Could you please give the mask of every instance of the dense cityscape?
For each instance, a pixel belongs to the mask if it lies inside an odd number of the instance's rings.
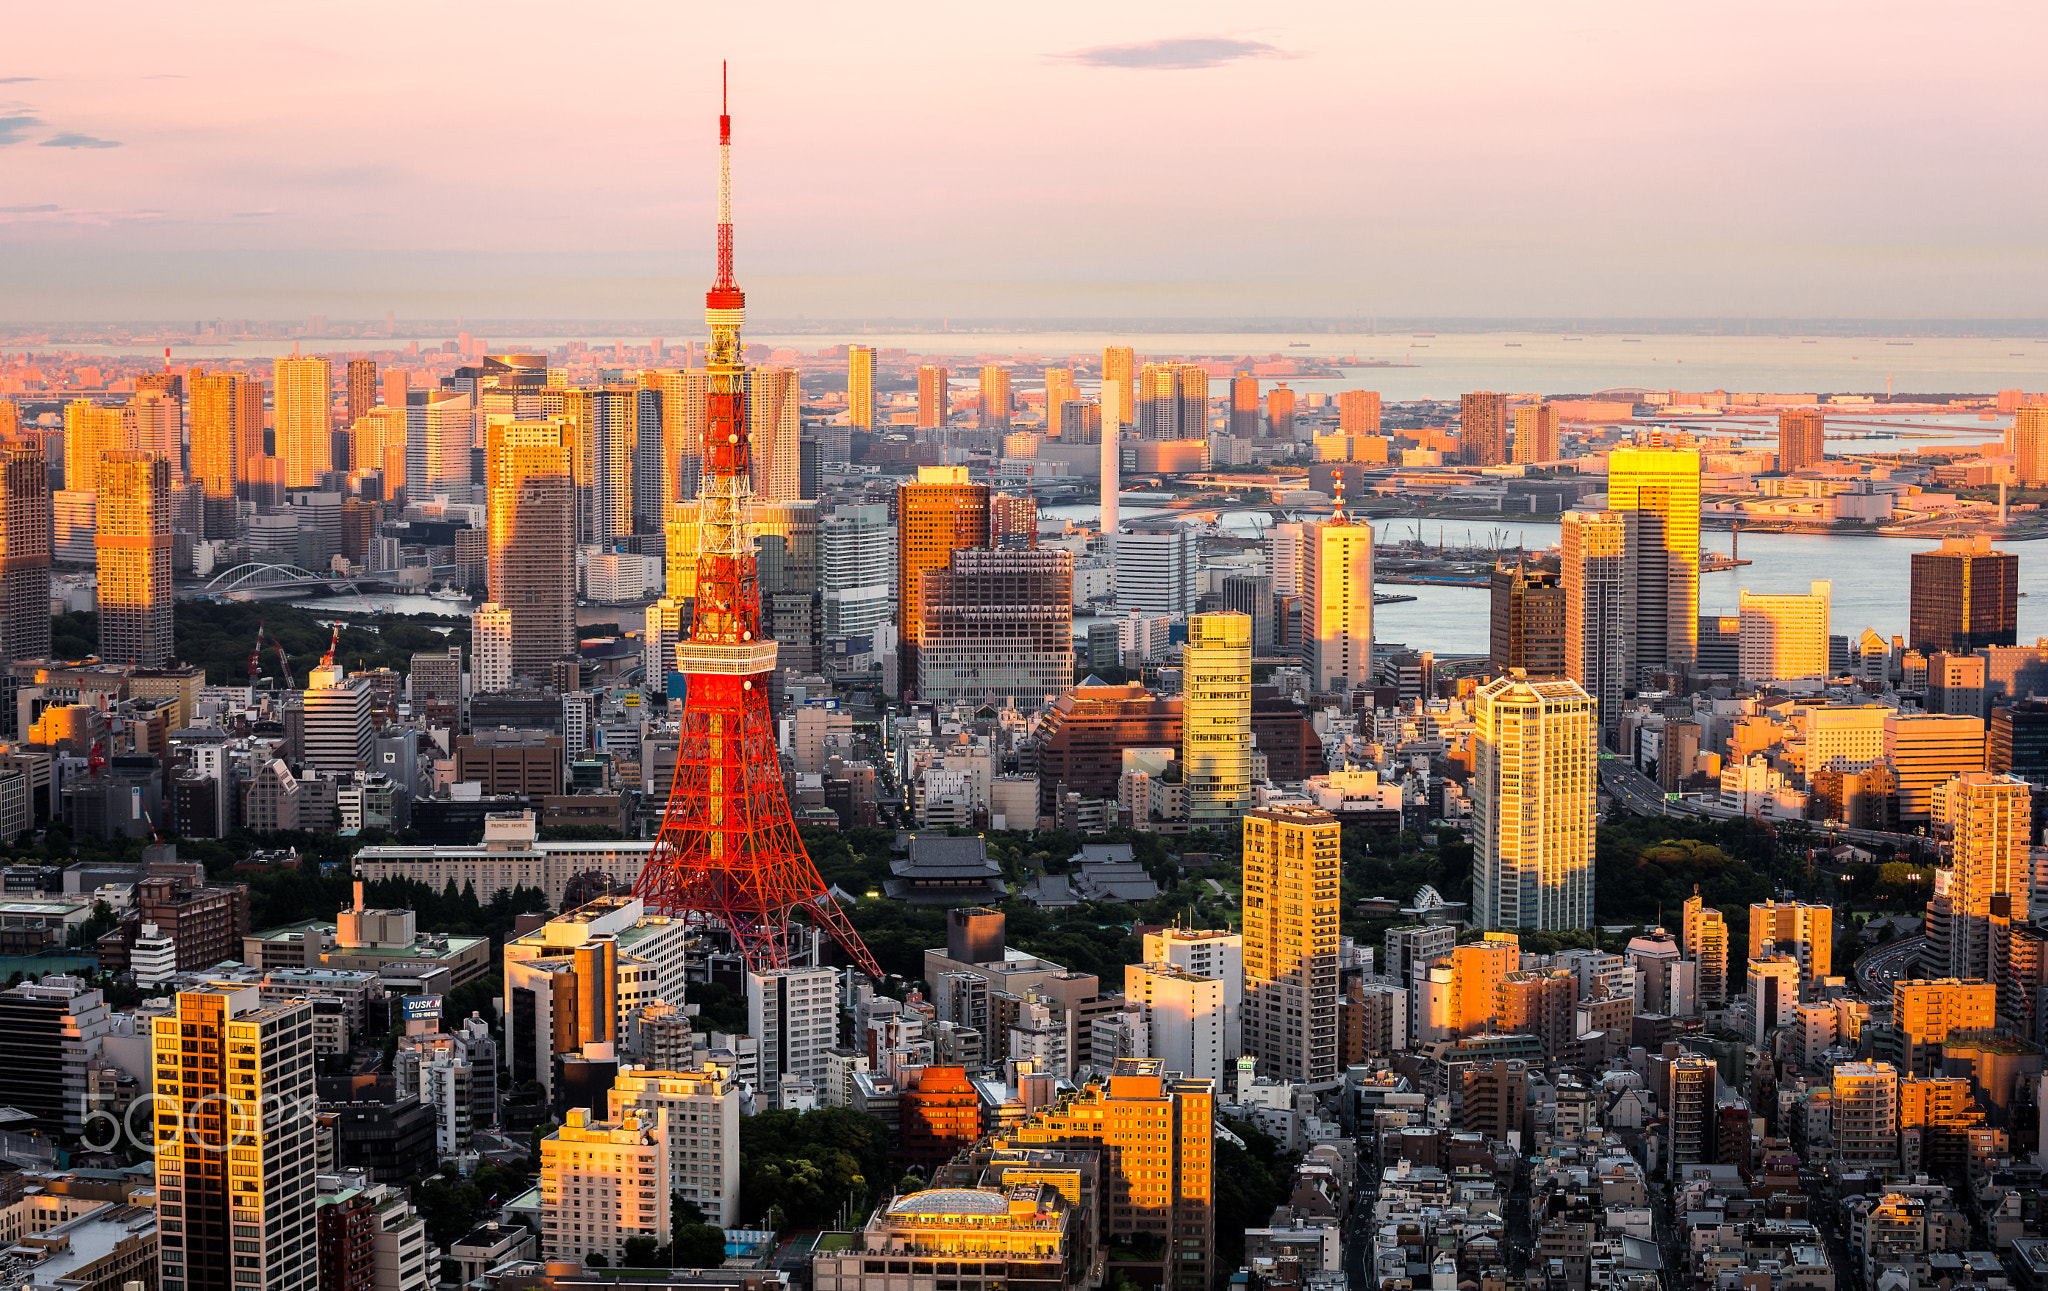
[[[1610,387],[1395,398],[1377,386],[1436,337],[1285,342],[1231,353],[1153,352],[1142,338],[1061,353],[846,342],[748,343],[725,107],[720,106],[714,271],[700,333],[633,342],[521,327],[511,342],[382,317],[22,326],[0,351],[0,940],[0,1284],[61,1291],[2044,1291],[2048,1232],[2048,634],[2025,643],[2048,485],[2048,393]],[[1795,544],[1798,581],[1754,578],[1758,536]],[[1902,581],[1875,571],[1878,542],[1910,543]],[[1732,576],[1733,612],[1701,579]]]

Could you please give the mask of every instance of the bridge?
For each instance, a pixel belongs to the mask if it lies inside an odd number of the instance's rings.
[[[216,593],[307,587],[340,588],[360,596],[360,589],[354,580],[331,573],[321,574],[287,563],[247,562],[217,574],[205,584],[204,591]]]

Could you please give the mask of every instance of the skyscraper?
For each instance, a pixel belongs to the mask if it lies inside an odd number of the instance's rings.
[[[1374,675],[1372,649],[1373,617],[1373,546],[1371,525],[1351,523],[1339,497],[1337,510],[1328,521],[1303,523],[1304,553],[1302,576],[1304,650],[1311,683],[1323,693],[1371,684]]]
[[[1145,364],[1138,375],[1137,428],[1138,438],[1153,440],[1206,439],[1208,434],[1208,373],[1198,365],[1182,363]]]
[[[790,501],[801,499],[801,376],[796,368],[748,368],[746,388],[749,438],[752,454],[753,496],[761,500]]]
[[[1632,551],[1635,567],[1632,646],[1634,668],[1640,673],[1691,668],[1696,660],[1700,514],[1700,456],[1693,450],[1628,448],[1615,450],[1609,457],[1609,509],[1636,514]]]
[[[274,366],[274,423],[276,454],[283,462],[287,486],[296,488],[316,485],[320,474],[332,469],[332,364],[324,357],[294,357],[277,359]]]
[[[1739,592],[1740,647],[1740,678],[1745,681],[1821,678],[1831,675],[1828,642],[1831,581],[1815,580],[1808,594],[1762,594],[1743,589]]]
[[[563,414],[570,426],[576,488],[576,526],[578,543],[606,546],[624,539],[634,531],[634,464],[637,452],[639,390],[634,386],[615,385],[598,388],[572,388],[564,391]]]
[[[1191,615],[1183,660],[1183,727],[1181,760],[1191,826],[1223,827],[1250,808],[1252,618],[1244,613]]]
[[[1113,408],[1105,408],[1104,415],[1105,424],[1113,418],[1120,425],[1127,426],[1135,423],[1136,366],[1133,347],[1108,346],[1103,349],[1102,377],[1103,383],[1118,382],[1118,397]]]
[[[1821,464],[1825,455],[1825,417],[1820,411],[1800,409],[1781,412],[1778,418],[1777,470],[1788,475]]]
[[[916,679],[919,698],[945,703],[1011,702],[1030,708],[1070,687],[1074,668],[1071,552],[1049,549],[955,549],[944,566],[921,575]]]
[[[182,400],[166,390],[141,390],[131,399],[127,413],[133,424],[132,447],[159,454],[171,465],[174,483],[183,480],[185,455]]]
[[[192,476],[202,489],[203,537],[210,540],[231,539],[239,534],[239,499],[243,492],[244,466],[252,443],[260,446],[264,436],[264,386],[236,373],[206,373],[196,370],[187,375],[191,401],[190,426]]]
[[[1045,372],[1047,434],[1067,442],[1070,434],[1065,421],[1066,406],[1080,398],[1071,368],[1047,368]]]
[[[1246,372],[1238,371],[1230,381],[1230,409],[1229,432],[1234,439],[1254,439],[1258,437],[1261,416],[1258,379]]]
[[[1243,820],[1244,1049],[1257,1060],[1259,1072],[1274,1079],[1324,1085],[1338,1078],[1336,1033],[1338,990],[1336,955],[1339,906],[1340,828],[1335,816],[1306,808],[1276,807],[1248,811]]]
[[[2015,777],[1987,772],[1960,774],[1933,789],[1932,818],[1948,838],[1954,863],[1949,886],[1949,976],[1964,979],[1994,979],[2000,977],[2001,938],[1994,934],[1992,918],[1994,899],[2007,897],[2010,923],[2023,924],[2030,920],[2030,785]]]
[[[2048,403],[2029,403],[2015,410],[2013,426],[2008,433],[2009,447],[2015,458],[2015,474],[2022,485],[2048,484]]]
[[[330,652],[309,675],[303,697],[303,743],[305,764],[329,774],[367,772],[371,748],[371,696],[367,677],[350,677]]]
[[[1000,365],[984,365],[979,372],[980,400],[979,424],[982,429],[1008,430],[1011,424],[1010,372]]]
[[[1339,434],[1346,436],[1378,436],[1381,432],[1381,412],[1380,393],[1376,391],[1348,390],[1338,394],[1339,420]]]
[[[899,486],[897,505],[898,525],[896,590],[898,613],[898,686],[904,688],[915,687],[918,676],[916,652],[921,635],[921,589],[924,574],[947,566],[954,551],[989,546],[989,487],[970,483],[966,467],[919,467],[918,482]]]
[[[1694,894],[1685,900],[1682,911],[1681,947],[1696,963],[1696,996],[1701,1009],[1714,1009],[1723,1006],[1727,999],[1728,945],[1726,924],[1720,911],[1706,906],[1696,887]]]
[[[1116,537],[1113,551],[1117,570],[1117,605],[1122,609],[1169,615],[1187,614],[1196,608],[1199,558],[1194,534],[1187,525],[1164,522],[1134,524]]]
[[[87,492],[96,490],[100,462],[107,451],[133,449],[133,413],[122,408],[105,406],[81,399],[68,402],[64,409],[64,479],[66,491]]]
[[[100,461],[95,544],[98,574],[100,655],[105,662],[161,669],[172,656],[172,557],[170,475],[169,463],[151,453],[121,449],[105,453]]]
[[[887,621],[895,577],[895,532],[886,502],[836,508],[820,523],[820,573],[823,633],[826,637],[864,633]]]
[[[1474,699],[1473,850],[1473,922],[1480,928],[1578,929],[1593,926],[1597,729],[1596,702],[1574,681],[1536,681],[1503,676],[1480,688]]]
[[[949,370],[945,367],[933,365],[923,365],[918,368],[918,428],[923,429],[942,428],[947,425],[950,412]]]
[[[512,648],[512,616],[509,609],[494,602],[485,602],[472,611],[472,692],[478,694],[498,692],[510,688],[513,667]]]
[[[1515,434],[1512,461],[1518,464],[1536,464],[1556,461],[1560,456],[1556,407],[1547,402],[1515,409],[1514,415]]]
[[[312,1126],[288,1118],[315,1099],[313,1068],[307,1058],[314,1008],[307,998],[266,1001],[255,984],[220,982],[178,991],[174,1010],[152,1020],[152,1047],[158,1060],[153,1090],[156,1106],[155,1185],[160,1214],[177,1217],[179,1244],[163,1243],[160,1252],[162,1284],[194,1291],[246,1287],[259,1291],[310,1291],[317,1285],[315,1261],[306,1257],[314,1237],[316,1150]]]
[[[1793,958],[1799,965],[1799,988],[1810,996],[1815,984],[1832,973],[1833,924],[1831,907],[1811,903],[1766,901],[1752,904],[1749,909],[1748,956],[1753,961],[1774,951]]]
[[[494,417],[488,429],[487,458],[489,547],[488,562],[489,599],[510,613],[511,667],[515,675],[543,677],[552,663],[576,657],[575,488],[569,431],[564,420],[519,421]]]
[[[51,656],[50,575],[53,530],[52,499],[46,454],[41,446],[30,440],[10,440],[0,443],[0,663]]]
[[[1463,460],[1467,463],[1484,466],[1498,465],[1507,461],[1506,448],[1507,400],[1505,394],[1483,391],[1464,393],[1461,402],[1461,439]]]
[[[1267,394],[1267,431],[1270,438],[1291,442],[1295,439],[1296,393],[1283,382],[1277,385]]]
[[[1566,621],[1566,593],[1558,571],[1520,565],[1512,567],[1497,565],[1491,574],[1490,635],[1489,668],[1500,674],[1517,668],[1535,679],[1567,676],[1565,643]]]
[[[2017,645],[2018,555],[1992,550],[1988,534],[1944,538],[1938,550],[1912,553],[1909,645],[1923,653],[1972,651],[1983,647]]]
[[[369,359],[349,359],[345,369],[346,403],[346,420],[352,423],[367,413],[377,403],[377,363]]]
[[[408,500],[429,501],[440,495],[463,503],[471,500],[471,451],[478,441],[475,398],[468,393],[442,389],[424,389],[407,392],[406,473]]]
[[[874,364],[875,352],[872,346],[852,345],[848,348],[849,368],[849,412],[851,425],[855,430],[871,433],[875,430],[874,388]]]

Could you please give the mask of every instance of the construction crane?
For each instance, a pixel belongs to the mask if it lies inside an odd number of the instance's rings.
[[[324,669],[333,667],[338,646],[338,639],[342,624],[341,620],[336,620],[332,625],[332,630],[329,647],[322,657],[319,666]]]
[[[104,740],[98,740],[91,745],[87,762],[87,766],[91,775],[97,777],[108,764],[108,760],[106,756],[106,745]]]
[[[252,688],[260,679],[261,664],[260,660],[265,634],[263,621],[259,621],[259,626],[248,662],[248,674]]]
[[[287,690],[296,689],[295,683],[285,651],[281,644],[275,637],[271,635],[268,639],[278,658],[281,671]]]

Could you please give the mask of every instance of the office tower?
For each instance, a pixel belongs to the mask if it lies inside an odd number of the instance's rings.
[[[849,411],[851,425],[855,430],[872,433],[876,427],[874,398],[874,369],[875,351],[872,346],[850,345],[848,349]]]
[[[1229,434],[1236,439],[1254,439],[1259,437],[1260,419],[1259,384],[1257,378],[1240,370],[1230,380]]]
[[[1268,526],[1264,534],[1265,558],[1275,597],[1300,595],[1303,587],[1307,546],[1303,523],[1289,522]]]
[[[512,650],[512,615],[509,609],[497,603],[483,603],[472,612],[472,694],[499,692],[510,688],[513,667]]]
[[[950,412],[949,370],[945,367],[933,365],[921,365],[917,370],[918,388],[917,426],[921,429],[942,428],[947,425]]]
[[[178,991],[174,1010],[151,1021],[151,1043],[157,1059],[153,1090],[163,1128],[155,1146],[155,1202],[164,1216],[176,1216],[181,1242],[160,1244],[162,1286],[193,1291],[246,1287],[262,1291],[312,1291],[316,1284],[315,1262],[306,1257],[315,1231],[316,1132],[312,1123],[281,1111],[312,1106],[315,1092],[311,1052],[314,1005],[305,997],[266,1001],[255,984],[220,982]]]
[[[50,657],[51,644],[49,602],[53,533],[53,511],[47,458],[42,447],[30,440],[0,441],[0,617],[0,662]]]
[[[1635,567],[1632,645],[1634,668],[1640,673],[1687,670],[1695,665],[1698,623],[1699,509],[1700,457],[1692,450],[1630,448],[1615,450],[1609,457],[1609,510],[1633,514],[1635,524],[1631,552]]]
[[[274,411],[276,456],[283,461],[288,487],[316,486],[320,474],[333,468],[331,439],[333,378],[331,362],[324,357],[279,358],[274,365]]]
[[[303,696],[304,713],[302,738],[305,763],[316,770],[333,774],[367,772],[371,743],[371,695],[367,676],[350,677],[330,652],[311,672]]]
[[[1105,421],[1114,420],[1119,424],[1127,426],[1135,423],[1136,362],[1133,347],[1106,346],[1103,351],[1102,366],[1102,379],[1106,391],[1109,382],[1117,383],[1118,398],[1109,402],[1104,415]]]
[[[1901,977],[1893,981],[1893,1058],[1902,1074],[1917,1076],[1942,1075],[1942,1048],[1954,1033],[1968,1034],[1992,1031],[1996,1025],[1997,985],[1990,981],[1962,981],[1951,978],[1928,980]]]
[[[563,416],[570,426],[576,493],[576,542],[609,547],[634,533],[634,469],[637,451],[639,389],[631,386],[615,385],[596,389],[574,388],[563,391]]]
[[[1714,1009],[1723,1006],[1727,999],[1728,946],[1726,925],[1720,910],[1705,906],[1696,886],[1694,894],[1686,899],[1683,906],[1681,929],[1681,947],[1697,963],[1696,994],[1701,1009]]]
[[[1208,374],[1200,365],[1181,363],[1145,364],[1138,374],[1137,420],[1138,438],[1151,440],[1206,439],[1208,435]]]
[[[161,457],[141,451],[109,451],[99,463],[95,547],[98,573],[100,656],[105,662],[161,669],[172,656],[172,604],[170,467]]]
[[[1011,424],[1010,372],[1000,365],[984,365],[979,372],[980,401],[979,426],[983,429],[1008,430]]]
[[[1534,464],[1556,462],[1560,457],[1556,408],[1548,402],[1515,409],[1514,416],[1515,435],[1512,461],[1518,464]]]
[[[345,369],[345,417],[350,424],[369,411],[377,403],[377,365],[373,359],[352,359],[347,361]]]
[[[406,455],[407,499],[424,502],[442,496],[464,503],[471,499],[471,451],[479,441],[475,398],[470,394],[450,389],[413,390],[407,394]]]
[[[1983,720],[1970,716],[1908,713],[1886,716],[1883,720],[1883,752],[1894,773],[1900,822],[1906,824],[1931,822],[1934,789],[1955,776],[1985,770],[1986,743]]]
[[[624,1265],[626,1242],[639,1236],[660,1245],[671,1233],[669,1152],[660,1125],[629,1117],[617,1122],[600,1120],[588,1108],[569,1109],[564,1123],[541,1141],[542,1258],[550,1262],[588,1262],[596,1254],[615,1268]]]
[[[88,492],[96,490],[99,465],[106,452],[133,448],[133,418],[125,409],[98,405],[81,399],[68,402],[64,409],[64,449],[65,487],[67,491]]]
[[[711,1063],[699,1069],[682,1070],[622,1068],[609,1094],[609,1119],[616,1124],[632,1118],[643,1125],[665,1127],[670,1190],[701,1210],[708,1224],[718,1227],[736,1226],[740,1219],[740,1090],[731,1067]]]
[[[751,486],[755,499],[773,501],[793,501],[801,499],[801,375],[797,369],[756,367],[747,370],[747,421],[751,450]]]
[[[1820,465],[1825,457],[1825,417],[1819,410],[1793,410],[1779,413],[1778,421],[1777,470],[1782,473],[1789,474]]]
[[[158,454],[171,464],[174,482],[182,481],[185,456],[182,400],[169,392],[144,390],[133,396],[124,416],[133,423],[132,442],[126,446]]]
[[[2027,782],[2011,776],[1979,771],[1961,774],[1932,789],[1931,818],[1947,837],[1953,862],[1949,888],[1949,976],[1962,979],[1996,979],[2002,947],[1994,947],[1993,904],[2002,896],[2010,923],[2030,922],[2030,867],[2031,790]]]
[[[1099,526],[1102,553],[1113,565],[1120,535],[1118,506],[1120,499],[1121,444],[1124,426],[1111,413],[1120,399],[1120,389],[1116,383],[1105,381],[1100,402],[1102,417],[1100,452],[1098,459],[1098,485],[1100,504]]]
[[[888,619],[895,574],[895,532],[886,502],[865,505],[836,507],[822,522],[819,530],[822,631],[827,637],[865,633]]]
[[[1987,735],[1987,771],[2016,776],[2032,783],[2048,783],[2048,701],[2026,700],[1992,709]]]
[[[1103,428],[1100,405],[1096,401],[1073,398],[1065,401],[1058,406],[1056,418],[1048,417],[1055,429],[1057,438],[1064,444],[1099,444],[1103,442]]]
[[[1066,405],[1081,399],[1071,368],[1047,368],[1044,373],[1046,396],[1045,400],[1047,432],[1049,436],[1066,441],[1070,438],[1064,419]]]
[[[1036,547],[1038,534],[1038,506],[1036,498],[1029,494],[1014,494],[997,493],[991,499],[991,545],[999,547]]]
[[[1292,442],[1295,438],[1295,425],[1297,398],[1296,393],[1284,383],[1279,383],[1267,396],[1267,430],[1270,438]]]
[[[1338,393],[1339,434],[1348,437],[1381,435],[1381,397],[1378,391],[1348,390]]]
[[[577,657],[575,531],[575,489],[568,430],[563,420],[518,421],[493,419],[488,429],[489,599],[511,615],[511,667],[515,676],[546,677],[553,662]]]
[[[1610,749],[1618,748],[1619,720],[1626,691],[1635,683],[1631,633],[1635,624],[1634,600],[1635,582],[1630,554],[1629,523],[1620,512],[1572,511],[1562,515],[1560,580],[1565,594],[1564,672],[1597,702],[1602,742]]]
[[[1832,1070],[1830,1108],[1832,1156],[1846,1162],[1896,1161],[1899,1153],[1898,1110],[1898,1072],[1887,1062],[1851,1062],[1837,1064]]]
[[[1120,609],[1170,615],[1186,614],[1196,608],[1199,557],[1194,533],[1185,525],[1168,522],[1134,524],[1117,537],[1113,553],[1117,571],[1117,604]]]
[[[1124,988],[1125,1004],[1136,1007],[1143,1017],[1148,1041],[1147,1057],[1159,1061],[1164,1069],[1191,1078],[1220,1080],[1225,1076],[1227,1016],[1224,982],[1165,963],[1126,964]]]
[[[205,539],[232,539],[239,531],[238,499],[242,494],[244,464],[252,444],[261,446],[264,432],[264,386],[235,373],[206,373],[195,370],[189,375],[192,475],[201,487]]]
[[[1339,907],[1339,824],[1333,815],[1303,808],[1279,807],[1247,811],[1242,825],[1245,991],[1244,1048],[1268,1077],[1319,1085],[1336,1080],[1337,930]]]
[[[88,1098],[99,1095],[90,1075],[100,1048],[99,1038],[111,1029],[103,996],[80,977],[53,974],[0,991],[0,1032],[7,1036],[9,1062],[0,1067],[0,1094],[6,1105],[32,1118],[22,1127],[50,1136],[77,1136],[87,1129]]]
[[[1462,397],[1461,438],[1463,460],[1468,464],[1487,466],[1499,465],[1506,462],[1507,396],[1499,393],[1481,391],[1465,393]]]
[[[1373,676],[1373,536],[1370,524],[1350,522],[1339,496],[1337,509],[1329,521],[1302,523],[1303,550],[1302,593],[1304,604],[1303,644],[1310,681],[1319,693],[1332,693],[1371,683]]]
[[[1183,661],[1183,726],[1181,760],[1191,827],[1223,827],[1251,805],[1250,765],[1251,743],[1251,618],[1243,613],[1190,615]]]
[[[404,406],[380,406],[371,409],[349,426],[351,463],[357,472],[382,471],[385,500],[392,499],[406,487],[407,419]]]
[[[780,968],[747,972],[745,990],[748,1014],[748,1034],[760,1040],[760,1091],[776,1100],[785,1086],[808,1083],[816,1090],[825,1086],[827,1053],[837,1044],[836,997],[837,972],[829,968]]]
[[[951,551],[946,568],[926,571],[920,578],[916,683],[918,698],[943,703],[1018,703],[1028,707],[1056,696],[1072,684],[1074,667],[1072,621],[1072,553],[1051,549],[962,550]]]
[[[1665,1156],[1674,1166],[1712,1162],[1716,1156],[1713,1120],[1718,1073],[1713,1060],[1705,1055],[1681,1054],[1667,1066],[1669,1117],[1666,1124]]]
[[[1774,951],[1793,958],[1799,965],[1799,990],[1810,997],[1816,983],[1832,973],[1833,911],[1829,906],[1807,903],[1766,901],[1750,904],[1748,957],[1754,961]]]
[[[1578,929],[1592,926],[1598,723],[1596,702],[1574,680],[1536,681],[1504,676],[1478,689],[1474,701],[1473,817],[1474,821],[1473,921],[1480,928]]]
[[[2011,646],[2017,644],[2018,555],[1992,550],[1989,536],[1982,534],[1944,538],[1938,550],[1911,554],[1910,624],[1908,638],[1911,648],[1930,654],[1937,652],[1967,652],[1990,646]]]
[[[1489,668],[1498,674],[1521,668],[1531,678],[1553,678],[1567,675],[1565,640],[1567,615],[1565,590],[1560,571],[1517,565],[1497,565],[1491,574],[1490,637]]]
[[[1222,609],[1247,615],[1251,620],[1251,648],[1254,658],[1270,658],[1276,654],[1276,640],[1274,629],[1274,598],[1271,578],[1264,576],[1245,576],[1231,575],[1221,580]]]
[[[1229,931],[1170,928],[1144,934],[1141,960],[1147,964],[1169,964],[1177,969],[1217,980],[1222,984],[1225,1013],[1223,1052],[1226,1059],[1234,1058],[1242,1052],[1243,936]]]
[[[896,596],[898,616],[898,687],[915,687],[918,676],[916,652],[921,633],[922,579],[930,571],[947,567],[954,551],[989,547],[989,486],[969,483],[966,467],[919,467],[917,483],[898,486]]]
[[[387,369],[382,376],[382,390],[383,406],[403,410],[407,405],[410,386],[410,374],[403,369]]]
[[[1746,682],[1825,677],[1830,676],[1828,630],[1831,599],[1831,581],[1815,579],[1808,594],[1764,594],[1742,589],[1739,595],[1739,640],[1740,678]]]
[[[2019,483],[2029,485],[2048,483],[2048,403],[2030,403],[2015,409],[2013,426],[2008,433],[2008,442],[2015,459],[2015,474]]]

